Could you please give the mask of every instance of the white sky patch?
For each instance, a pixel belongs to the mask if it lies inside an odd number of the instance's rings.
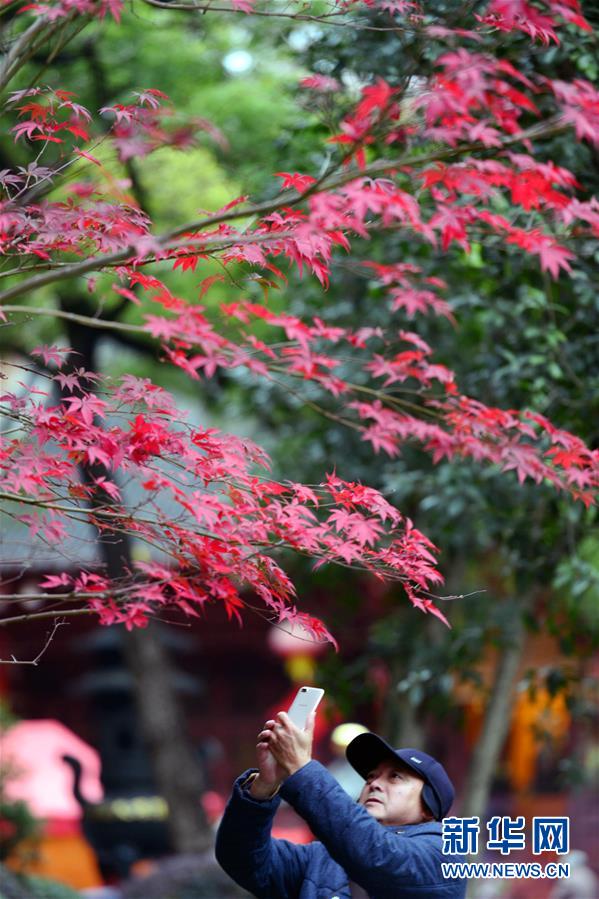
[[[225,55],[222,62],[225,69],[230,75],[239,75],[248,72],[254,65],[254,58],[250,52],[239,49],[231,51]]]

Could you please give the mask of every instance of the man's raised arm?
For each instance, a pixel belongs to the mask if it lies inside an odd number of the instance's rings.
[[[259,741],[257,748],[258,768],[247,771],[237,779],[218,830],[215,850],[217,860],[223,869],[241,886],[261,899],[296,899],[301,888],[310,848],[271,838],[272,821],[280,803],[278,789],[286,774],[277,764],[263,741]]]

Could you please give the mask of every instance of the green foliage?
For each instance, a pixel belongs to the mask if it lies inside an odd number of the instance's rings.
[[[40,835],[40,822],[32,813],[27,803],[20,800],[9,800],[6,795],[6,786],[10,780],[18,776],[19,772],[13,761],[0,753],[0,862],[6,860],[9,856],[20,861],[24,861],[35,853],[36,842]],[[17,722],[17,718],[5,701],[0,701],[0,736]]]
[[[12,711],[9,705],[4,698],[0,698],[0,733],[12,726],[18,720]]]
[[[453,624],[451,633],[433,621],[427,639],[422,636],[423,620],[407,608],[386,616],[370,629],[366,648],[359,656],[350,653],[325,661],[321,679],[349,715],[353,704],[371,700],[376,690],[368,678],[369,667],[379,658],[392,670],[388,702],[400,699],[423,713],[451,712],[456,683],[476,677],[477,664],[488,648],[510,638],[512,616],[521,614],[520,601],[531,595],[535,598],[524,619],[531,630],[552,632],[567,655],[586,659],[597,645],[597,576],[585,536],[597,521],[596,512],[557,497],[550,487],[530,486],[462,460],[434,465],[418,448],[406,446],[398,459],[373,458],[356,433],[306,410],[299,417],[296,399],[274,386],[261,385],[252,390],[252,404],[263,430],[273,432],[269,449],[278,461],[310,481],[324,468],[377,486],[445,550],[441,563],[448,577],[447,592],[485,591],[443,607]],[[437,350],[436,359],[454,369],[463,392],[503,408],[533,407],[595,446],[599,439],[599,345],[595,328],[599,310],[596,247],[581,239],[576,247],[581,263],[573,277],[554,284],[521,254],[508,255],[495,237],[473,245],[469,253],[454,249],[441,253],[419,243],[417,236],[394,233],[372,236],[364,250],[366,257],[387,263],[408,261],[421,267],[424,275],[442,276],[448,284],[447,296],[458,322],[455,328],[447,320],[418,317],[417,332]],[[431,52],[414,34],[364,30],[357,45],[339,29],[322,29],[303,54],[307,68],[351,83],[380,76],[397,84],[430,70]],[[380,289],[357,264],[339,259],[326,299],[309,284],[294,280],[288,291],[292,313],[319,315],[325,302],[328,322],[357,327],[386,314]],[[527,76],[598,78],[596,36],[571,33],[560,47],[532,49],[525,38],[515,43],[511,61]],[[570,168],[593,190],[599,189],[598,156],[585,146],[574,151],[560,135],[538,156]],[[574,696],[581,682],[559,666],[547,675],[552,688]],[[432,16],[449,12],[457,26],[469,13],[468,6],[437,2],[426,6]],[[342,590],[321,571],[317,582],[336,595],[354,592],[348,575]],[[326,100],[316,99],[310,110],[327,130]],[[239,379],[230,393],[233,402],[243,406],[248,385]],[[403,313],[396,313],[397,328],[415,329],[414,322]],[[503,212],[500,197],[490,205],[493,212]]]
[[[589,650],[599,646],[599,532],[594,530],[581,540],[574,553],[564,558],[558,565],[554,582],[555,594],[556,618],[554,629],[564,651],[572,653],[576,647],[580,650],[582,644],[587,646]]]
[[[250,28],[227,16],[188,16],[139,4],[136,17],[125,16],[120,24],[109,22],[92,24],[47,73],[49,82],[57,85],[67,78],[78,85],[80,102],[94,109],[115,102],[130,102],[131,91],[157,86],[168,95],[181,118],[205,118],[222,131],[229,145],[221,149],[208,138],[202,143],[217,160],[222,172],[214,173],[211,191],[223,179],[232,178],[255,195],[271,182],[271,172],[277,169],[280,161],[279,145],[295,127],[296,111],[293,101],[293,89],[302,71],[282,45],[272,46],[272,37]],[[244,49],[253,59],[252,72],[236,75],[229,74],[224,65],[227,53]],[[169,200],[192,196],[208,209],[197,184],[193,190],[174,191]],[[161,181],[170,182],[170,165],[161,151]],[[139,164],[143,174],[152,157]],[[227,189],[226,199],[230,201],[232,193]],[[156,221],[161,222],[159,205]],[[152,179],[152,188],[159,185]]]
[[[32,841],[39,837],[39,822],[31,812],[26,802],[20,800],[16,801],[9,801],[0,797],[0,861],[4,861],[10,856],[15,856],[15,852],[26,841]]]

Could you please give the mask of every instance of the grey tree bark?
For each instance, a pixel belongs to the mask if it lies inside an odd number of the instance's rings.
[[[168,655],[155,630],[151,626],[146,629],[135,629],[125,636],[125,654],[133,676],[135,695],[141,729],[149,752],[157,787],[169,808],[168,824],[174,851],[178,853],[202,851],[212,844],[212,836],[200,803],[200,797],[204,787],[203,770],[189,740],[179,698],[173,685]],[[97,536],[107,576],[117,580],[132,568],[131,544],[127,534],[102,531]],[[96,371],[96,353],[97,335],[89,329],[69,322],[68,331],[70,345],[75,352],[72,362],[75,367],[83,366],[87,371]],[[86,312],[78,293],[61,295],[61,305],[75,311]],[[82,467],[82,475],[87,481],[100,474],[112,480],[112,473],[102,465]]]
[[[525,646],[526,630],[523,618],[523,610],[520,606],[514,615],[498,660],[488,702],[485,711],[481,733],[472,757],[470,770],[466,784],[460,814],[464,817],[475,816],[480,817],[484,815],[489,797],[494,773],[509,729],[516,679]]]
[[[212,843],[212,837],[200,804],[200,797],[205,787],[203,772],[186,732],[186,728],[179,698],[174,689],[170,661],[156,629],[150,624],[146,629],[135,628],[124,638],[125,654],[129,668],[134,677],[137,706],[144,737],[151,759],[157,785],[169,808],[169,826],[173,847],[177,853],[202,852]]]

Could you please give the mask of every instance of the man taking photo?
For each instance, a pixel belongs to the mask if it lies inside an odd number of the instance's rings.
[[[463,899],[467,888],[464,881],[443,878],[441,862],[456,860],[442,854],[441,820],[448,812],[454,797],[454,789],[443,767],[429,755],[413,749],[394,749],[372,732],[361,734],[349,743],[345,755],[366,782],[356,804],[321,764],[311,758],[314,714],[303,731],[296,727],[284,711],[267,721],[257,740],[257,770],[245,772],[236,782],[217,834],[216,855],[218,862],[236,882],[260,899],[437,899]],[[271,825],[282,796],[306,822],[318,841],[303,846],[270,838]]]

